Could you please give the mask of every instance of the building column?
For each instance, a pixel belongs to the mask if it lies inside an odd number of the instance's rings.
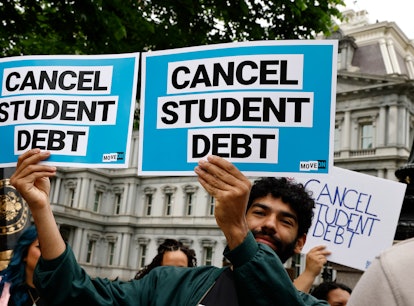
[[[58,177],[55,182],[55,187],[53,191],[52,199],[52,203],[58,203],[60,191],[61,183],[62,182],[61,178]]]
[[[121,206],[120,213],[123,214],[128,214],[128,208],[127,210],[128,204],[128,196],[129,184],[124,184],[124,187],[122,189],[122,193]]]
[[[83,178],[80,178],[80,185],[79,201],[77,205],[78,208],[81,209],[85,207],[84,203],[88,201],[87,200],[85,197],[86,192],[85,191],[86,189],[87,179]]]
[[[412,79],[414,78],[414,68],[413,61],[411,55],[407,55],[405,59],[408,72],[409,78]]]
[[[80,195],[81,192],[82,178],[78,178],[77,180],[75,192],[74,207],[75,208],[80,208],[81,204],[81,200]]]
[[[75,256],[79,260],[81,254],[80,253],[82,240],[83,234],[83,229],[78,227],[76,227],[75,230],[73,242],[72,249]]]
[[[389,109],[388,124],[388,141],[387,145],[395,145],[398,143],[397,138],[398,131],[397,127],[398,123],[398,109],[396,105],[392,105]]]
[[[343,138],[342,136],[343,144],[341,145],[341,149],[348,151],[350,150],[350,146],[351,130],[351,116],[350,111],[346,111],[344,117],[344,122],[342,132],[343,130]]]
[[[387,42],[387,49],[389,54],[390,60],[392,66],[392,70],[394,74],[401,74],[401,70],[399,66],[398,60],[396,54],[394,46],[394,42],[390,39],[388,39]]]
[[[382,147],[386,145],[386,136],[385,138],[386,132],[386,126],[387,128],[386,119],[386,108],[384,107],[380,107],[379,114],[377,129],[376,128],[377,137],[376,141],[377,143],[377,147]]]
[[[387,74],[392,74],[393,72],[393,70],[389,55],[387,48],[386,43],[384,39],[380,39],[379,42],[382,58],[383,58],[386,71]]]
[[[128,267],[129,250],[131,241],[131,234],[127,233],[123,233],[122,236],[122,242],[120,250],[122,249],[119,265],[123,267]]]

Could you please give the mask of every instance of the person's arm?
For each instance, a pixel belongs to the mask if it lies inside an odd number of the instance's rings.
[[[56,175],[56,167],[39,163],[50,156],[50,152],[42,151],[39,149],[33,149],[19,156],[15,172],[10,178],[10,182],[20,193],[27,203],[31,211],[34,221],[36,225],[41,252],[41,256],[45,259],[53,259],[65,252],[66,246],[62,238],[54,218],[50,204],[49,196],[50,190],[50,184],[49,177]]]
[[[195,170],[199,181],[209,194],[215,198],[215,217],[218,225],[221,229],[226,238],[230,251],[243,242],[249,231],[245,215],[250,191],[252,185],[248,178],[243,175],[233,164],[218,156],[209,156],[206,161],[201,160]]]
[[[321,245],[313,248],[307,253],[306,257],[306,261],[305,270],[294,280],[294,284],[297,289],[301,291],[306,293],[310,292],[310,290],[315,279],[321,272],[323,268],[327,261],[327,256],[332,253],[326,249],[326,246]]]

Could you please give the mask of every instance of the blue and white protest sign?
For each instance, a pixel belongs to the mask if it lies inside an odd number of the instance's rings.
[[[194,175],[193,170],[199,160],[211,154],[222,156],[233,163],[247,175],[258,176],[275,174],[280,175],[296,173],[328,174],[333,162],[333,124],[335,111],[337,41],[321,40],[298,41],[268,41],[233,43],[177,49],[143,53],[141,74],[142,84],[141,98],[139,175]]]
[[[25,56],[0,59],[0,79],[1,85],[0,110],[0,167],[15,166],[19,155],[32,148],[39,148],[50,151],[51,156],[46,163],[63,166],[113,168],[124,168],[128,166],[129,152],[133,116],[136,100],[136,93],[139,58],[138,54],[61,56]]]
[[[308,190],[312,192],[315,200],[314,219],[308,234],[303,253],[307,253],[311,248],[317,245],[325,245],[333,253],[328,257],[329,261],[337,263],[361,270],[365,270],[371,264],[372,260],[384,250],[392,245],[407,185],[402,183],[335,167],[334,167],[329,175],[312,178],[295,178],[296,181],[303,183]]]

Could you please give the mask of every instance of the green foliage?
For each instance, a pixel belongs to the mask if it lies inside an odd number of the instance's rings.
[[[333,25],[332,18],[342,19],[338,6],[344,5],[343,0],[268,0],[144,0],[64,0],[60,1],[42,0],[5,0],[0,3],[0,14],[3,25],[0,29],[0,57],[20,55],[49,54],[105,54],[135,52],[236,41],[274,39],[312,39],[318,32],[328,34]]]

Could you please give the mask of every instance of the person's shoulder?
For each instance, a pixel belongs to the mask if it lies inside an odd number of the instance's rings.
[[[413,260],[414,256],[414,237],[397,243],[392,246],[381,253],[378,258],[381,269],[383,269],[386,274],[393,274],[397,275],[401,273],[404,274],[410,273],[414,273],[414,264]]]
[[[389,248],[384,251],[381,255],[381,256],[389,258],[399,257],[403,257],[411,258],[412,260],[414,253],[414,238],[409,239],[398,242]]]

